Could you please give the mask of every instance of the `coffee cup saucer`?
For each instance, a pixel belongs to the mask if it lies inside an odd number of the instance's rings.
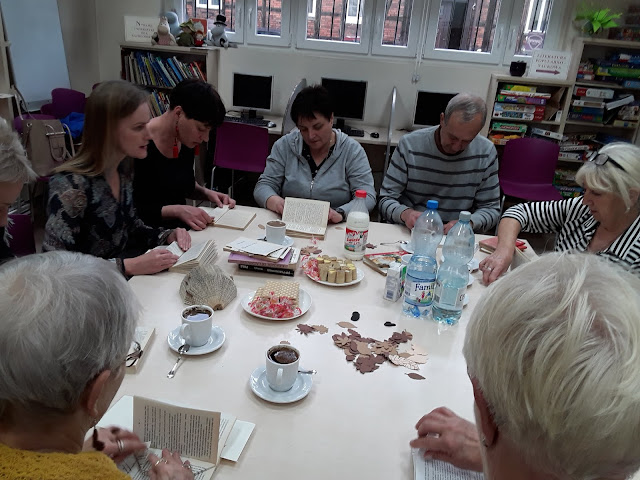
[[[266,376],[266,367],[263,365],[255,369],[251,375],[250,380],[250,386],[253,392],[259,397],[269,402],[283,404],[292,403],[302,399],[307,396],[311,389],[313,382],[312,375],[306,374],[298,373],[294,384],[290,390],[282,392],[274,391],[268,384]]]
[[[290,237],[289,236],[285,236],[283,243],[281,245],[284,247],[289,247],[293,245],[294,244],[294,240]],[[266,241],[266,237],[267,236],[258,238],[258,240],[265,241]]]
[[[184,355],[189,356],[193,356],[207,354],[219,349],[224,344],[226,337],[224,330],[220,327],[216,325],[212,326],[211,334],[206,344],[197,347],[191,346],[188,352],[185,352]],[[185,342],[184,338],[180,335],[180,325],[171,331],[168,336],[168,342],[169,346],[173,351],[178,352],[178,348]]]

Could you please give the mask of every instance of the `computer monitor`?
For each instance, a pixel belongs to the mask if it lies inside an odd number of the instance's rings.
[[[367,86],[367,81],[355,81],[326,78],[322,78],[321,83],[329,92],[334,102],[334,115],[336,118],[336,127],[345,130],[349,127],[344,124],[344,119],[364,120],[364,114]]]
[[[251,117],[256,117],[256,110],[271,110],[273,76],[250,75],[246,74],[234,73],[233,80],[233,107],[249,110],[242,114]]]
[[[413,125],[416,127],[424,127],[440,125],[440,114],[444,112],[448,102],[457,94],[453,93],[445,93],[422,91],[418,91],[416,102]]]

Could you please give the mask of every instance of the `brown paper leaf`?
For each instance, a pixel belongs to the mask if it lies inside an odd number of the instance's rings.
[[[348,354],[350,355],[346,355],[346,360],[349,362],[353,361],[354,359],[355,361],[356,356],[354,355]]]
[[[367,243],[365,246],[366,248],[373,249],[377,248],[377,245],[371,243]]]
[[[349,322],[343,321],[344,322],[339,322],[336,324],[342,328],[348,328],[346,329],[353,328],[357,328],[356,326]]]
[[[397,355],[403,358],[408,358],[412,355],[408,352],[402,352]]]
[[[416,373],[412,372],[411,373],[407,373],[406,375],[415,380],[423,380],[426,378]]]
[[[314,329],[313,326],[308,325],[304,324],[298,324],[297,326],[297,330],[302,334],[307,335],[311,333],[313,333]]]
[[[337,346],[341,348],[348,347],[348,346],[351,342],[351,340],[349,336],[343,333],[341,334],[336,334],[332,336],[332,338]]]
[[[321,334],[325,334],[328,332],[328,328],[326,326],[322,325],[312,325],[313,329]]]
[[[261,230],[265,230],[265,226],[262,224],[258,224],[258,228],[263,229]]]
[[[363,342],[356,342],[357,346],[357,349],[359,353],[364,355],[368,355],[372,353],[367,344]]]
[[[281,344],[290,345],[290,343],[291,342],[284,340],[279,343]]]

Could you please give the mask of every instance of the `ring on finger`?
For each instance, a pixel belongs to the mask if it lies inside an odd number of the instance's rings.
[[[167,463],[167,460],[163,458],[158,459],[154,464],[154,467],[158,466],[161,463]]]
[[[192,468],[189,462],[187,461],[183,463],[183,468],[188,469],[189,469],[191,472]]]
[[[119,454],[123,452],[124,450],[124,443],[122,439],[117,439],[116,442],[118,448],[118,452]]]

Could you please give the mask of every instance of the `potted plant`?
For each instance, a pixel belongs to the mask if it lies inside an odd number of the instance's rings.
[[[582,5],[576,15],[574,21],[581,32],[591,35],[603,34],[607,28],[619,26],[615,21],[621,17],[623,13],[611,13],[611,8],[605,8],[601,9],[583,4]]]

